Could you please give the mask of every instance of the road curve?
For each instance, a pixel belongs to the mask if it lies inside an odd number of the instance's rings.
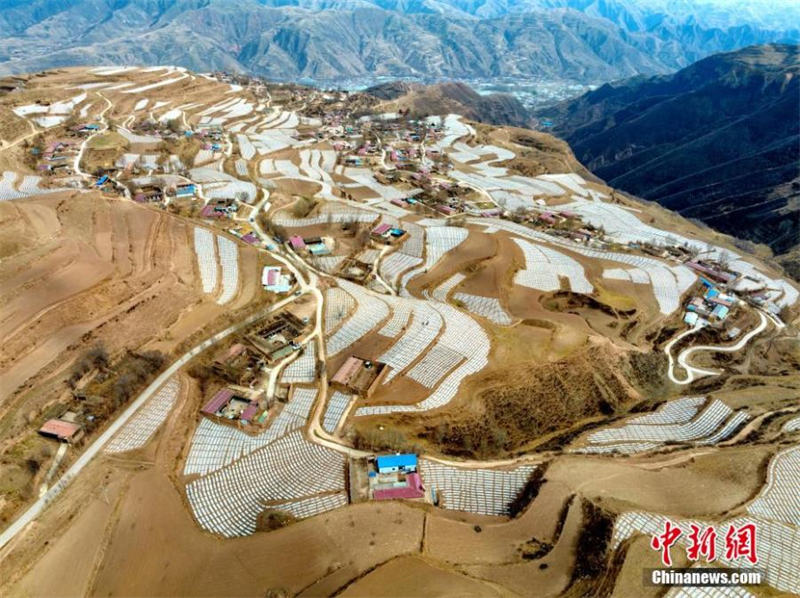
[[[681,380],[676,377],[673,370],[675,362],[672,356],[671,351],[673,345],[686,336],[698,331],[701,327],[695,327],[683,332],[667,344],[664,349],[669,359],[668,376],[673,383],[681,385],[689,384],[699,377],[720,374],[716,371],[699,368],[689,365],[688,360],[696,351],[727,352],[734,352],[743,348],[751,339],[765,330],[770,321],[763,312],[758,311],[760,322],[758,326],[749,332],[733,345],[700,345],[687,348],[678,355],[677,362],[687,373],[686,379]]]

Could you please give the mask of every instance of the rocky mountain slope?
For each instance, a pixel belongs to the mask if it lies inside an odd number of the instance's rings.
[[[364,76],[395,76],[471,78],[500,76],[562,78],[585,82],[602,82],[641,73],[661,73],[674,70],[710,53],[734,49],[747,44],[800,39],[800,9],[780,0],[774,4],[786,6],[782,20],[758,18],[758,11],[706,10],[709,0],[625,2],[614,0],[496,0],[484,2],[461,0],[277,0],[53,0],[7,0],[0,9],[0,73],[31,71],[50,67],[92,63],[117,64],[175,64],[202,71],[217,69],[247,71],[276,78],[336,79]]]
[[[476,121],[490,124],[526,127],[532,124],[532,115],[515,97],[508,94],[496,94],[480,95],[466,84],[458,82],[449,82],[425,86],[401,81],[397,81],[367,89],[366,92],[385,100],[383,107],[388,111],[408,110],[410,115],[420,117],[435,114],[457,113]]]
[[[696,218],[735,236],[769,244],[776,253],[783,253],[800,244],[800,47],[787,45],[767,45],[709,57],[670,76],[642,77],[603,86],[580,97],[538,112],[554,120],[554,132],[568,141],[579,159],[591,170],[613,186],[657,202],[688,217]]]

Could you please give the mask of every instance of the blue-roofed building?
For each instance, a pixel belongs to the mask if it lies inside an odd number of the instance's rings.
[[[319,242],[321,243],[308,244],[307,248],[312,255],[316,256],[327,255],[331,253],[330,249],[325,243]]]
[[[724,320],[728,315],[730,309],[723,305],[718,305],[712,310],[712,315],[720,320]]]
[[[376,460],[379,474],[400,472],[403,473],[410,473],[417,470],[417,456],[414,454],[399,454],[395,455],[388,455],[378,456]]]
[[[185,184],[176,186],[176,197],[193,197],[196,192],[196,188],[195,184]]]

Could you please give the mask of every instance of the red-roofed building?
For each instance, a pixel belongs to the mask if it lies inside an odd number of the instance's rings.
[[[719,282],[726,283],[730,283],[737,278],[734,274],[717,269],[695,261],[688,261],[685,265],[690,268],[707,276]]]
[[[412,499],[418,499],[424,497],[425,491],[421,479],[418,473],[411,473],[406,476],[406,486],[382,489],[375,490],[373,494],[375,500]]]
[[[226,364],[234,360],[241,355],[246,351],[246,346],[240,343],[236,343],[230,347],[228,351],[223,355],[216,359],[216,363],[222,364]]]
[[[298,250],[305,249],[306,245],[302,237],[296,235],[289,238],[289,242],[293,249]]]
[[[44,436],[55,438],[62,442],[74,443],[81,438],[83,434],[83,430],[78,424],[58,419],[49,420],[39,429],[39,433]]]
[[[555,224],[557,221],[554,214],[549,212],[539,213],[538,218],[539,220],[551,224]]]
[[[383,235],[387,233],[391,228],[391,224],[387,223],[381,223],[372,230],[372,235]]]
[[[232,390],[225,388],[217,392],[204,406],[201,411],[206,414],[213,415],[220,411],[232,398],[235,394]]]
[[[208,218],[221,218],[226,217],[227,213],[222,210],[218,210],[212,205],[206,205],[201,211],[201,217]]]
[[[336,372],[330,380],[332,387],[337,388],[345,392],[354,393],[367,397],[371,396],[387,374],[389,369],[384,363],[362,359],[351,355]]]

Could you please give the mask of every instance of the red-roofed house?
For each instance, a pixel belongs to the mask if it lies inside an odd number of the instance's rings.
[[[372,230],[372,234],[380,236],[385,234],[393,227],[388,223],[381,223]]]
[[[234,394],[232,390],[225,388],[217,392],[204,406],[201,411],[206,414],[213,415],[215,414],[230,401]]]
[[[425,491],[418,473],[411,473],[406,476],[407,486],[375,490],[373,495],[375,500],[410,499],[416,499],[424,497]]]
[[[77,424],[58,419],[50,419],[39,429],[39,433],[44,436],[55,438],[62,442],[74,443],[82,437],[83,433],[82,428]]]
[[[551,224],[555,224],[557,221],[554,214],[547,212],[543,212],[538,215],[538,220]]]
[[[737,278],[734,274],[713,268],[696,261],[690,261],[685,263],[686,266],[711,278],[719,282],[730,283]]]

